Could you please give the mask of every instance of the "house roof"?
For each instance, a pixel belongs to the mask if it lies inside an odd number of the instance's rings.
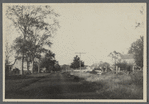
[[[134,56],[131,54],[123,54],[125,55],[121,55],[121,59],[134,59]]]

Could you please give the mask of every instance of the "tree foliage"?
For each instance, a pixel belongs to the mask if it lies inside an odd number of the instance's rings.
[[[135,61],[136,65],[137,65],[142,68],[143,66],[143,46],[144,40],[142,35],[141,37],[131,44],[131,46],[128,52],[129,54],[133,54],[134,56]]]
[[[116,70],[116,63],[119,62],[120,58],[119,60],[119,56],[122,54],[120,52],[115,51],[111,52],[108,56],[109,56],[113,59],[111,60],[114,60],[114,65]]]
[[[46,68],[46,71],[49,72],[52,70],[54,70],[54,65],[56,64],[55,55],[54,53],[49,50],[49,51],[46,52],[45,56],[41,59],[41,63],[40,64],[41,68]]]
[[[107,56],[109,56],[113,58],[111,59],[116,59],[114,60],[118,59],[118,57],[121,53],[114,51],[112,52]]]
[[[52,42],[51,44],[50,38],[57,30],[57,29],[59,26],[60,28],[59,23],[56,18],[57,16],[58,18],[59,14],[55,13],[53,9],[49,6],[47,5],[43,6],[25,5],[12,5],[7,7],[6,15],[8,19],[10,19],[13,23],[13,24],[20,34],[20,35],[17,39],[16,37],[14,49],[16,49],[16,53],[22,55],[22,69],[23,71],[23,66],[24,58],[28,58],[28,56],[33,63],[34,63],[34,58],[36,58],[40,59],[41,57],[41,53],[46,51],[46,49],[42,47],[46,45],[49,46],[51,46]],[[46,21],[48,20],[52,22],[50,22]]]
[[[54,66],[54,71],[60,71],[61,69],[60,65],[59,64],[57,60]]]
[[[74,62],[72,62],[70,67],[74,69],[76,69],[80,67],[80,63],[81,63],[81,67],[84,67],[84,62],[80,60],[80,59],[76,54],[76,58],[75,56],[73,61]]]

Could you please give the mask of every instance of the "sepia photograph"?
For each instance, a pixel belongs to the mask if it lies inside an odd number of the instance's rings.
[[[147,22],[147,7],[146,3],[3,3],[2,7],[3,37],[3,101],[6,102],[146,102],[147,100]]]

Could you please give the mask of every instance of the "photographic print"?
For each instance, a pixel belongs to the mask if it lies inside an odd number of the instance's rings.
[[[3,59],[3,101],[12,102],[83,102],[147,102],[147,45],[146,14],[146,3],[3,3]]]

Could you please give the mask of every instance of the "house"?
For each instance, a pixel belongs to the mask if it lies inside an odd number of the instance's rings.
[[[132,54],[122,54],[118,52],[115,51],[109,54],[109,55],[112,59],[112,63],[114,64],[118,62],[126,62],[130,64],[135,64],[134,55]]]
[[[119,61],[122,62],[128,62],[126,63],[131,64],[135,65],[135,60],[133,55],[131,54],[120,54],[120,56]]]
[[[122,54],[118,52],[113,51],[115,52],[111,53],[110,53],[109,57],[110,55],[112,59],[112,64],[110,65],[113,65],[113,69],[116,70],[126,69],[130,71],[134,70],[132,71],[134,71],[136,66],[135,59],[134,60],[134,55],[132,54]]]
[[[22,59],[15,59],[14,63],[10,65],[9,66],[9,72],[10,74],[13,70],[14,69],[18,69],[19,71],[18,70],[17,74],[22,74],[22,69],[21,71],[22,67]],[[25,60],[24,63],[23,67],[24,73],[27,73],[27,62]],[[32,63],[29,63],[29,69],[31,73],[32,67]],[[19,72],[20,73],[18,73],[18,72]]]

